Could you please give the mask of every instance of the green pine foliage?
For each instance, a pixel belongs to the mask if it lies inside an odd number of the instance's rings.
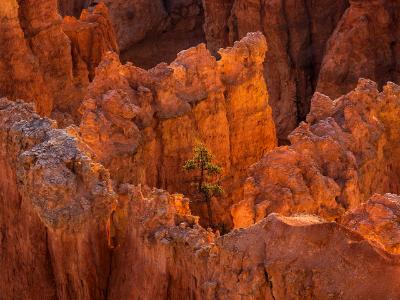
[[[209,221],[210,225],[213,225],[212,221],[211,198],[214,197],[222,196],[224,192],[223,188],[217,183],[213,179],[217,176],[221,174],[223,170],[221,166],[213,162],[214,158],[210,151],[202,144],[199,144],[194,147],[193,152],[193,157],[185,162],[183,169],[188,172],[191,171],[196,171],[200,174],[194,183],[197,187],[197,191],[202,194],[207,204]]]

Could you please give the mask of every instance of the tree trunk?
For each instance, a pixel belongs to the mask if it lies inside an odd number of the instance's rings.
[[[206,196],[206,202],[208,211],[209,223],[210,227],[213,227],[214,223],[213,225],[212,213],[211,202],[211,197]]]
[[[201,168],[201,172],[199,181],[198,188],[199,192],[203,193],[201,192],[204,192],[202,190],[204,178],[204,168],[202,164]]]

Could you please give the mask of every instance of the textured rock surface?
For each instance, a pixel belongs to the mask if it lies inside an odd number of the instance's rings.
[[[398,3],[387,1],[351,1],[349,10],[346,1],[203,0],[206,16],[205,29],[214,57],[203,44],[182,52],[172,61],[176,51],[203,38],[201,27],[203,13],[199,0],[137,1],[106,0],[112,14],[109,22],[106,5],[93,6],[97,1],[57,1],[63,14],[79,15],[82,7],[89,6],[78,19],[67,17],[62,21],[56,10],[56,0],[4,0],[0,5],[0,299],[381,299],[398,299],[400,290],[399,227],[400,201],[400,190],[400,120],[400,86],[388,82],[379,93],[378,88],[389,78],[397,79]],[[199,224],[208,225],[205,209],[190,185],[193,178],[182,171],[182,163],[191,157],[192,146],[203,141],[224,169],[220,182],[226,192],[222,199],[212,199],[215,227],[207,230]],[[292,145],[276,148],[275,129],[263,74],[267,75],[281,139],[302,120],[306,119],[288,136]],[[169,61],[147,71],[129,64],[121,65],[112,23],[124,48],[123,58],[131,57],[142,66],[152,66],[162,60]],[[335,97],[352,89],[359,75],[374,77],[378,83],[362,79],[353,91],[336,99],[318,93],[308,102],[315,88]],[[246,34],[259,29],[267,35],[270,55],[263,67],[267,43],[260,33]],[[39,116],[27,102],[33,102],[41,115],[52,115],[58,122]],[[242,37],[232,48],[218,49]]]
[[[45,82],[44,89],[47,88],[53,100],[54,108],[65,111],[69,111],[69,105],[73,102],[78,101],[82,91],[81,86],[84,82],[74,76],[70,42],[68,38],[62,30],[62,20],[57,12],[56,1],[52,0],[40,1],[28,0],[30,1],[19,1],[19,22],[25,37],[25,41],[29,46],[35,58],[39,65],[39,71],[42,75]],[[30,75],[36,77],[38,74],[34,73]]]
[[[380,0],[357,1],[339,0],[300,1],[246,0],[229,0],[217,1],[213,0],[163,1],[105,1],[111,11],[111,20],[117,31],[124,61],[131,60],[136,65],[149,69],[162,61],[171,62],[180,50],[188,48],[205,40],[212,53],[216,54],[219,48],[231,45],[249,32],[262,31],[266,36],[270,51],[265,62],[265,77],[269,87],[270,99],[279,138],[282,143],[287,143],[287,136],[306,116],[309,111],[311,97],[316,90],[335,98],[354,89],[360,77],[367,78],[377,81],[380,87],[389,80],[398,82],[399,31],[398,18],[398,4],[392,1]],[[71,6],[77,7],[73,1],[60,0]],[[80,8],[88,4],[86,0],[81,0]],[[201,29],[203,23],[205,38]]]
[[[38,296],[45,299],[96,299],[105,297],[108,275],[108,244],[106,230],[106,223],[114,206],[115,200],[108,173],[102,166],[92,161],[86,147],[75,138],[64,131],[54,128],[56,122],[41,118],[32,112],[32,108],[20,102],[11,102],[4,98],[0,100],[1,147],[0,160],[2,164],[1,173],[1,203],[2,207],[0,220],[1,246],[0,262],[3,269],[0,276],[0,283],[1,296],[7,299],[38,299]]]
[[[153,67],[157,64],[163,62],[172,62],[175,58],[177,53],[205,41],[204,34],[202,28],[204,21],[202,5],[201,0],[155,0],[151,1],[145,0],[105,0],[101,2],[106,4],[110,11],[110,18],[117,35],[118,42],[122,51],[122,59],[125,61],[131,61],[136,65],[147,69]],[[82,9],[87,7],[91,10],[95,3],[102,1],[76,0],[58,0],[60,12],[64,16],[73,16],[78,17]]]
[[[53,105],[53,99],[49,91],[45,85],[43,76],[40,71],[39,63],[32,50],[25,39],[24,32],[19,19],[19,7],[17,1],[7,1],[0,5],[0,24],[2,29],[0,33],[0,96],[8,95],[14,99],[20,97],[30,102],[34,102],[39,112],[47,115],[51,112]]]
[[[399,74],[399,63],[400,47],[399,43],[400,31],[399,17],[400,5],[397,1],[373,0],[366,1],[350,1],[351,5],[342,18],[331,38],[327,47],[326,55],[323,62],[318,83],[317,90],[334,98],[346,93],[353,89],[356,85],[359,78],[362,77],[371,79],[377,82],[380,87],[390,80],[398,83],[400,79]]]
[[[165,20],[167,14],[164,7],[163,1],[159,0],[152,1],[140,0],[131,1],[117,0],[107,0],[103,2],[109,7],[111,16],[112,22],[116,31],[120,47],[123,51],[133,44],[138,42],[143,39],[151,32],[160,32],[166,28]]]
[[[244,200],[232,209],[232,213],[237,227],[247,226],[273,212],[288,214],[300,212],[314,213],[329,218],[338,218],[347,208],[352,208],[365,201],[374,193],[399,193],[400,183],[397,175],[399,171],[399,157],[397,143],[399,135],[399,122],[395,117],[400,111],[400,87],[390,82],[384,88],[383,92],[379,93],[374,82],[361,79],[356,89],[348,94],[333,101],[325,95],[317,94],[313,97],[311,113],[307,116],[308,123],[303,123],[290,135],[291,145],[278,148],[270,152],[251,168],[245,185]]]
[[[205,18],[205,32],[208,46],[213,50],[223,47],[244,36],[247,32],[261,30],[266,36],[269,49],[265,64],[265,73],[279,138],[284,141],[287,136],[308,113],[311,97],[316,90],[335,98],[347,93],[356,87],[359,78],[368,78],[377,82],[381,88],[388,80],[399,82],[398,58],[399,54],[399,6],[397,2],[382,0],[352,1],[338,1],[326,0],[297,2],[299,1],[243,0],[228,0],[222,1],[204,0]]]
[[[35,144],[36,140],[44,138],[42,128],[51,129],[52,123],[35,119],[38,130],[26,130],[30,135],[23,135],[24,125],[32,120],[31,109],[21,104],[22,109],[18,109],[12,102],[0,99],[0,185],[0,203],[1,207],[0,214],[0,263],[3,270],[0,274],[0,289],[1,297],[5,299],[28,299],[35,295],[41,295],[46,299],[54,298],[56,294],[55,287],[47,245],[47,235],[45,227],[36,213],[30,200],[22,198],[18,189],[16,172],[18,156],[26,147]]]
[[[372,243],[351,231],[333,222],[322,222],[308,216],[286,218],[271,214],[266,220],[265,231],[266,271],[269,276],[275,299],[360,299],[367,298],[374,299],[391,298],[396,299],[398,295],[400,281],[396,278],[400,272],[399,265],[400,261],[398,255],[392,255],[378,248],[374,247]]]
[[[167,0],[165,1],[130,1],[129,9],[124,12],[122,18],[115,18],[115,22],[119,27],[120,19],[127,18],[127,23],[131,24],[129,34],[123,33],[119,35],[119,42],[123,51],[121,56],[124,61],[131,61],[136,65],[147,69],[153,67],[157,64],[163,62],[171,63],[175,58],[178,52],[196,45],[205,41],[204,33],[202,27],[204,20],[202,5],[200,0]],[[144,18],[143,22],[137,23],[137,18]],[[157,6],[157,10],[153,13],[152,6]],[[115,1],[110,1],[110,7]],[[133,25],[136,30],[131,30]],[[122,24],[121,28],[127,28]],[[155,3],[162,3],[161,5]]]
[[[326,43],[348,5],[348,0],[292,1],[256,0],[226,0],[222,1],[204,0],[205,18],[205,32],[208,46],[214,51],[231,44],[236,40],[253,31],[262,31],[266,36],[269,49],[265,63],[265,73],[270,95],[270,102],[273,109],[274,117],[280,140],[285,141],[289,133],[297,126],[299,121],[304,119],[309,110],[310,100],[313,94],[317,83],[320,65],[324,55]]]
[[[63,16],[74,16],[78,18],[80,15],[83,9],[88,8],[89,4],[92,0],[58,0],[58,9],[59,13]]]
[[[80,139],[76,128],[56,129],[54,122],[35,115],[28,104],[1,99],[0,104],[0,160],[3,166],[0,180],[2,209],[0,213],[1,252],[0,261],[5,271],[0,273],[0,294],[7,298],[35,298],[38,292],[45,299],[115,299],[139,297],[146,299],[184,299],[192,297],[202,299],[305,299],[363,299],[396,298],[400,287],[400,261],[398,255],[392,254],[396,250],[398,197],[390,195],[374,197],[364,205],[348,213],[343,220],[352,230],[333,222],[328,222],[316,216],[304,215],[289,217],[272,214],[254,225],[222,236],[198,225],[199,218],[191,215],[188,199],[179,194],[171,195],[161,190],[127,184],[115,185],[119,197],[116,203],[108,171],[92,160],[91,150]],[[388,146],[397,133],[396,128],[391,128],[399,101],[400,87],[389,83],[382,93],[378,93],[373,82],[362,80],[355,91],[328,105],[329,98],[317,95],[320,109],[311,110],[308,120],[314,126],[325,120],[320,118],[330,114],[341,116],[341,126],[347,125],[349,144],[357,146],[357,139],[372,131],[361,130],[374,120],[380,125],[382,135],[386,137]],[[377,181],[367,187],[387,189],[397,185],[397,177],[389,181]],[[363,154],[357,153],[361,169],[377,174],[375,169],[362,163]],[[394,159],[385,171],[396,172]],[[281,177],[291,181],[293,175],[282,172]],[[357,116],[365,122],[350,122]],[[382,162],[371,156],[377,166]],[[369,145],[367,153],[375,153]],[[373,104],[382,106],[378,111]],[[15,280],[15,276],[21,276],[22,280]],[[326,153],[320,151],[322,159]],[[364,231],[366,225],[372,229]],[[286,164],[292,163],[285,157]]]
[[[94,77],[95,69],[101,61],[103,54],[109,51],[113,51],[119,54],[119,50],[113,28],[110,22],[107,8],[102,2],[90,11],[86,10],[83,10],[79,20],[73,17],[65,17],[63,23],[63,30],[67,35],[71,41],[72,52],[74,63],[78,69],[80,64],[84,63],[89,73],[89,80],[92,81]]]
[[[192,147],[199,142],[204,143],[214,154],[217,160],[224,168],[224,177],[221,181],[227,192],[227,199],[215,204],[219,221],[230,226],[229,208],[235,194],[240,194],[240,184],[246,169],[261,158],[263,154],[276,146],[275,130],[268,101],[268,96],[262,74],[262,64],[266,49],[265,38],[260,34],[250,34],[234,46],[220,51],[221,58],[218,62],[210,54],[203,45],[181,52],[176,60],[168,66],[164,64],[147,71],[128,65],[121,65],[115,55],[111,54],[102,62],[81,108],[82,120],[79,130],[83,139],[93,150],[99,159],[111,172],[114,179],[120,182],[143,183],[176,192],[191,193],[190,178],[182,169],[184,162],[191,157]]]
[[[6,96],[12,99],[21,98],[28,102],[35,102],[38,113],[48,116],[55,111],[54,117],[63,123],[58,116],[67,113],[77,117],[75,112],[84,94],[89,81],[88,70],[90,75],[106,50],[118,50],[104,5],[95,9],[94,13],[90,14],[86,12],[81,21],[74,21],[68,18],[63,27],[62,18],[57,13],[56,1],[52,0],[40,1],[15,1],[8,0],[6,4],[0,5],[1,38],[0,57],[0,96]],[[70,40],[68,36],[72,39],[72,49]],[[63,32],[64,28],[69,36]],[[88,45],[89,41],[94,44]],[[62,116],[66,119],[67,115]]]
[[[400,252],[400,230],[398,221],[400,213],[400,197],[393,194],[388,194],[382,195],[376,194],[365,203],[347,213],[342,220],[342,224],[358,232],[365,237],[369,239],[377,242],[382,245],[387,251],[399,254]]]
[[[116,226],[118,246],[113,254],[110,294],[111,299],[131,298],[139,295],[146,299],[185,299],[189,298],[204,299],[293,299],[357,299],[366,298],[375,299],[397,297],[400,282],[397,277],[400,272],[400,262],[398,256],[390,254],[376,247],[360,235],[333,222],[327,222],[312,216],[284,217],[273,214],[261,222],[244,230],[234,231],[224,236],[220,237],[199,227],[187,208],[187,200],[178,195],[169,195],[162,191],[145,188],[124,186],[119,207],[113,219]],[[132,273],[136,269],[141,269],[140,273]]]

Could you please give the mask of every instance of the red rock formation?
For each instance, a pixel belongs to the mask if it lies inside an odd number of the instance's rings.
[[[220,48],[228,46],[232,42],[229,38],[230,27],[230,23],[228,21],[231,14],[232,9],[234,0],[226,0],[216,1],[205,0],[203,3],[205,17],[204,30],[206,35],[207,45],[210,50],[215,54]],[[261,30],[259,28],[255,30]]]
[[[265,74],[271,97],[271,103],[280,141],[286,144],[288,134],[304,119],[309,111],[311,97],[316,90],[335,98],[352,90],[360,77],[367,78],[377,81],[380,87],[389,80],[398,81],[397,66],[399,28],[397,20],[398,4],[386,0],[350,1],[346,0],[336,1],[330,0],[308,1],[300,3],[293,1],[251,0],[226,0],[222,1],[204,0],[201,6],[198,0],[178,1],[137,1],[133,3],[126,1],[106,1],[111,11],[111,19],[116,29],[123,53],[123,59],[132,61],[137,65],[147,68],[152,67],[162,61],[171,62],[179,50],[187,48],[203,41],[200,23],[204,23],[204,30],[208,46],[215,55],[219,48],[231,45],[249,32],[262,31],[266,36],[270,50],[265,63]],[[204,8],[205,20],[203,20],[202,6]]]
[[[265,85],[262,75],[262,64],[266,47],[265,40],[261,34],[250,34],[232,48],[220,51],[221,58],[218,62],[210,54],[203,45],[181,52],[176,60],[168,66],[161,65],[149,71],[145,71],[129,65],[121,66],[115,55],[109,54],[97,70],[96,77],[81,108],[82,116],[80,131],[82,138],[93,150],[99,159],[111,172],[118,182],[142,183],[167,189],[172,192],[182,191],[190,193],[190,179],[182,169],[184,162],[190,157],[193,146],[202,141],[214,154],[217,160],[224,168],[224,177],[222,182],[228,192],[226,201],[215,202],[215,209],[219,211],[220,221],[230,226],[230,217],[227,213],[233,200],[232,196],[241,192],[239,186],[247,167],[259,160],[262,155],[276,146],[275,131]]]
[[[116,202],[108,171],[101,165],[93,161],[90,149],[81,141],[75,128],[64,130],[56,129],[53,121],[41,118],[26,104],[2,99],[0,103],[0,161],[5,168],[1,169],[0,186],[0,217],[1,249],[0,262],[5,271],[0,273],[0,293],[7,298],[36,298],[37,293],[46,299],[115,299],[139,297],[146,299],[184,299],[192,297],[201,299],[236,298],[245,296],[250,299],[297,299],[310,298],[321,299],[325,297],[349,299],[368,298],[374,299],[395,298],[400,288],[400,261],[398,255],[389,252],[376,243],[377,240],[393,251],[396,243],[390,244],[398,234],[398,229],[392,226],[396,217],[387,208],[396,213],[398,197],[388,195],[384,198],[376,196],[363,206],[345,216],[344,223],[362,235],[334,222],[328,222],[315,216],[303,215],[288,218],[273,213],[253,226],[221,236],[199,226],[197,217],[192,216],[189,207],[189,200],[180,195],[171,195],[164,191],[126,184],[115,186],[118,193],[118,202]],[[321,117],[332,115],[330,122],[338,121],[336,131],[330,130],[324,132],[336,133],[340,140],[340,126],[346,126],[349,145],[356,149],[368,132],[363,129],[381,122],[381,133],[387,140],[386,153],[392,153],[389,146],[399,127],[390,128],[400,95],[400,88],[390,83],[380,95],[371,81],[361,81],[357,90],[328,105],[329,98],[317,95],[313,103],[323,103],[311,111],[308,119],[315,135],[323,133],[321,125],[328,122]],[[300,147],[301,140],[298,135],[291,147],[305,157],[321,161],[330,153],[328,147],[320,147],[320,152],[307,151],[307,141]],[[374,153],[371,143],[364,152],[355,154],[360,163],[359,182],[365,181],[370,171],[377,175],[375,170],[365,164],[365,155]],[[397,177],[388,184],[385,180],[373,183],[367,187],[377,189],[395,186]],[[292,174],[282,173],[281,177],[289,182],[295,178]],[[334,139],[325,134],[329,147],[333,145]],[[333,172],[333,165],[326,164],[326,173]],[[314,137],[316,148],[324,144]],[[106,221],[110,218],[110,227],[106,234]],[[363,231],[364,226],[370,224],[372,230]],[[315,188],[319,188],[318,180],[314,180]],[[382,161],[370,156],[379,165]],[[394,164],[384,172],[393,171]],[[286,164],[291,164],[286,154]],[[375,137],[366,141],[378,141]],[[361,193],[366,189],[359,185]],[[230,49],[228,55],[236,51]]]
[[[342,224],[358,232],[365,237],[376,242],[390,252],[398,254],[400,253],[400,230],[398,221],[400,213],[400,197],[393,194],[388,194],[382,195],[376,194],[365,203],[347,213],[342,220]]]
[[[167,15],[162,1],[160,0],[151,1],[141,0],[130,1],[120,0],[105,0],[104,2],[108,7],[110,11],[110,16],[116,32],[118,41],[122,51],[123,50],[145,38],[150,32],[160,32],[166,28],[165,19]]]
[[[83,8],[89,8],[90,11],[95,4],[101,2],[105,3],[110,11],[110,18],[117,35],[118,42],[122,51],[122,59],[125,61],[132,61],[136,65],[147,69],[153,67],[157,64],[163,62],[172,62],[180,51],[197,45],[205,40],[202,26],[204,22],[204,18],[201,0],[155,0],[151,1],[141,0],[108,0],[100,1],[78,0],[58,0],[60,13],[64,16],[73,16],[78,17]]]
[[[204,20],[202,5],[201,0],[186,0],[142,1],[118,1],[107,1],[111,10],[116,9],[116,15],[113,19],[116,28],[120,28],[118,38],[123,51],[121,56],[124,61],[131,61],[136,65],[148,69],[162,62],[171,63],[180,51],[197,45],[205,41],[204,34],[202,28]],[[120,10],[120,6],[128,6],[126,10]],[[141,21],[137,22],[138,17]]]
[[[265,231],[266,271],[269,276],[273,293],[274,299],[359,299],[368,298],[372,299],[397,298],[400,282],[397,277],[400,271],[399,266],[399,257],[388,253],[378,248],[358,234],[333,222],[322,222],[312,217],[306,216],[286,218],[272,214],[266,220]]]
[[[310,99],[314,92],[317,83],[320,65],[322,61],[326,44],[347,6],[347,0],[335,1],[331,0],[317,1],[300,1],[244,0],[226,0],[222,1],[204,0],[205,16],[205,31],[208,46],[214,51],[226,46],[246,35],[246,32],[261,31],[265,34],[269,49],[265,63],[265,75],[270,95],[270,102],[273,109],[274,117],[278,132],[278,136],[283,143],[291,131],[297,126],[299,121],[304,119],[309,110]]]
[[[107,7],[102,2],[90,11],[86,10],[83,10],[79,20],[73,17],[65,17],[63,23],[63,30],[71,41],[72,53],[73,58],[76,69],[79,69],[79,65],[83,63],[86,64],[87,71],[89,72],[89,80],[92,81],[94,77],[96,67],[98,66],[102,59],[103,54],[109,51],[113,51],[119,54],[119,51],[114,31],[109,19]]]
[[[0,217],[1,245],[0,264],[4,270],[0,275],[0,295],[6,299],[38,299],[38,296],[47,299],[83,299],[104,298],[107,290],[109,266],[107,262],[109,255],[106,227],[106,223],[114,206],[115,197],[110,184],[109,173],[100,165],[92,161],[86,146],[64,131],[55,128],[55,122],[48,119],[44,119],[33,113],[32,108],[20,102],[12,102],[2,98],[0,102],[1,145],[0,160],[2,166],[0,183],[1,189],[1,206]]]
[[[399,123],[394,116],[398,114],[400,107],[400,87],[389,82],[380,94],[375,83],[367,80],[360,80],[358,87],[352,92],[333,101],[325,95],[316,94],[313,99],[310,113],[307,118],[309,123],[302,123],[290,136],[291,146],[278,148],[268,153],[258,163],[251,167],[245,187],[245,199],[233,208],[232,212],[236,227],[245,227],[263,218],[271,212],[289,214],[301,212],[314,213],[329,218],[338,218],[347,208],[352,208],[367,200],[375,192],[383,193],[388,192],[399,193],[400,183],[397,175],[400,170],[399,166],[397,142],[399,137]]]
[[[1,29],[0,34],[0,96],[7,95],[14,99],[19,98],[23,98],[27,101],[35,103],[39,114],[49,115],[53,106],[53,100],[47,88],[45,88],[44,78],[40,71],[38,62],[25,38],[19,19],[19,7],[17,1],[8,1],[0,5],[0,25]]]
[[[353,89],[356,85],[360,77],[371,79],[375,81],[382,87],[387,81],[391,80],[397,83],[400,79],[399,74],[399,62],[400,48],[399,44],[400,34],[399,16],[400,4],[396,1],[375,0],[359,1],[353,0],[350,7],[346,12],[329,41],[327,48],[326,55],[323,61],[318,82],[317,90],[334,98],[346,93]]]
[[[145,299],[185,299],[189,298],[208,299],[237,299],[244,297],[252,299],[323,299],[327,297],[349,299],[396,297],[399,288],[400,262],[398,256],[389,253],[375,246],[360,235],[334,222],[327,222],[312,216],[284,217],[274,214],[253,226],[239,231],[234,231],[224,236],[220,237],[199,227],[187,208],[187,200],[178,195],[169,195],[162,191],[145,188],[124,186],[120,203],[119,215],[114,215],[114,221],[119,230],[120,244],[114,251],[109,294],[110,299],[132,298],[139,295]],[[140,273],[131,272],[140,269]]]
[[[5,0],[0,5],[0,95],[9,95],[11,101],[0,97],[0,299],[319,299],[398,299],[400,289],[399,228],[400,199],[397,195],[376,193],[400,193],[400,120],[400,87],[390,82],[379,93],[377,83],[362,79],[355,90],[334,100],[320,93],[314,94],[306,120],[289,135],[292,145],[276,148],[275,130],[265,82],[263,65],[267,44],[261,33],[246,34],[249,30],[262,29],[270,41],[271,53],[266,70],[273,94],[286,97],[276,114],[282,135],[308,112],[308,98],[315,88],[326,42],[347,4],[343,1],[241,1],[203,1],[208,20],[205,28],[212,48],[247,35],[231,48],[219,49],[216,60],[203,44],[180,53],[170,65],[165,63],[147,71],[129,64],[122,65],[117,54],[106,50],[119,51],[105,5],[92,6],[82,13],[80,20],[70,17],[61,20],[56,11],[56,0]],[[397,30],[397,4],[382,0],[352,2],[329,43],[319,79],[319,87],[330,94],[351,88],[354,77],[365,72],[382,78],[396,78]],[[136,38],[131,54],[153,64],[142,52],[155,47],[147,44],[156,37],[173,44],[172,36],[187,37],[203,18],[199,1],[135,1],[110,1],[111,21],[119,23],[118,33],[124,32],[139,12],[150,12],[125,35],[118,36],[127,43]],[[182,171],[183,162],[191,157],[192,147],[202,141],[224,168],[221,184],[227,192],[222,199],[212,199],[212,208],[218,224],[208,231],[199,224],[208,225],[205,209],[196,197],[186,198],[178,192],[194,195],[190,183],[193,178]],[[38,115],[20,97],[35,104],[39,113],[57,118],[60,130],[55,121]],[[374,69],[353,67],[360,56],[364,66],[371,60]],[[338,77],[327,76],[336,61],[340,62]],[[60,10],[79,10],[78,1],[71,1]],[[216,229],[232,228],[231,211],[236,229],[222,236]],[[159,55],[167,57],[183,44],[177,43]],[[367,40],[379,41],[378,45],[359,46]],[[342,52],[336,42],[344,42],[346,52]],[[358,41],[349,52],[348,41]],[[79,126],[66,126],[75,121]]]
[[[63,16],[74,16],[78,18],[80,16],[83,9],[87,8],[91,0],[58,0],[58,9],[59,13]]]
[[[32,0],[27,1],[19,1],[19,19],[20,25],[24,33],[25,39],[32,51],[39,64],[39,68],[45,82],[44,88],[47,88],[53,99],[54,104],[54,108],[64,111],[69,111],[69,105],[77,100],[81,95],[81,78],[75,78],[73,72],[73,66],[71,54],[70,42],[68,38],[62,30],[62,19],[58,14],[55,0],[38,1]],[[30,76],[36,76],[35,73]]]
[[[124,61],[131,61],[137,66],[148,69],[162,62],[172,62],[180,51],[197,45],[205,40],[202,28],[204,22],[204,18],[201,0],[164,0],[166,1],[156,0],[151,1],[143,0],[106,0],[101,2],[106,4],[110,11],[110,19],[117,35],[117,39],[122,52],[121,56]],[[77,0],[58,0],[60,12],[64,16],[79,16],[82,9],[88,7],[90,11],[95,4],[101,1]]]
[[[1,5],[0,14],[3,29],[0,34],[1,43],[0,70],[0,96],[7,96],[13,99],[21,98],[29,102],[34,102],[39,113],[43,115],[49,115],[53,112],[71,114],[76,117],[75,111],[84,95],[88,82],[87,68],[91,74],[101,58],[101,54],[108,50],[118,50],[107,16],[106,10],[103,6],[96,8],[93,14],[84,14],[83,21],[73,26],[72,21],[66,23],[64,27],[73,41],[71,50],[71,41],[63,31],[62,20],[57,13],[55,0],[38,1],[8,1],[6,5]],[[95,50],[88,51],[88,40],[96,41]],[[62,118],[68,117],[62,114]],[[60,120],[62,124],[66,120]]]
[[[356,87],[359,78],[368,78],[377,82],[380,88],[389,80],[399,82],[398,58],[400,51],[398,40],[400,32],[398,21],[399,3],[385,0],[349,1],[307,1],[300,3],[296,1],[244,0],[228,0],[222,1],[204,0],[205,18],[205,31],[208,46],[213,50],[223,47],[244,36],[247,32],[260,30],[265,34],[270,49],[266,59],[265,73],[279,138],[284,141],[287,136],[308,113],[311,97],[316,90],[333,98],[346,94]]]
[[[28,299],[36,295],[40,295],[47,300],[56,297],[55,283],[51,268],[47,244],[47,234],[44,226],[35,211],[31,201],[22,198],[19,192],[16,175],[18,156],[25,148],[33,145],[38,140],[43,139],[45,129],[50,130],[54,123],[47,120],[32,117],[32,108],[22,104],[17,105],[4,99],[0,99],[0,206],[0,263],[2,270],[0,274],[0,294],[3,299]]]

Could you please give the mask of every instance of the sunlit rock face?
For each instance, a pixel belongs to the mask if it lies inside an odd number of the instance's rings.
[[[222,1],[204,0],[205,20],[204,26],[207,43],[211,50],[215,51],[230,44],[244,36],[250,31],[260,31],[265,34],[269,49],[265,62],[265,75],[270,95],[270,101],[273,112],[279,139],[286,143],[288,134],[298,125],[299,121],[304,120],[309,110],[311,98],[317,84],[320,66],[324,56],[326,45],[332,33],[335,29],[348,5],[348,0],[291,1],[259,0],[226,0]]]
[[[76,111],[84,95],[95,68],[100,61],[103,53],[110,50],[119,51],[113,31],[107,17],[107,9],[101,5],[92,13],[84,12],[82,19],[78,21],[74,21],[70,18],[63,22],[57,11],[56,2],[52,0],[40,1],[8,1],[0,6],[0,17],[2,29],[0,35],[1,42],[0,71],[0,96],[6,96],[14,100],[20,98],[26,101],[35,103],[38,113],[47,116],[51,115],[62,123],[76,122]],[[66,122],[67,118],[73,121]],[[94,44],[88,45],[89,41]]]
[[[349,92],[356,87],[359,78],[367,78],[375,80],[381,88],[387,81],[398,82],[399,32],[398,18],[399,4],[395,1],[383,1],[369,0],[365,1],[331,0],[307,1],[282,1],[260,0],[245,1],[241,0],[226,0],[222,1],[204,0],[205,18],[204,27],[208,46],[215,51],[222,47],[229,45],[250,31],[261,30],[266,36],[269,50],[265,63],[265,75],[269,88],[270,98],[279,137],[284,143],[290,133],[306,116],[309,111],[312,95],[316,91],[326,94],[334,99]]]
[[[382,92],[378,92],[376,83],[362,79],[355,90],[333,101],[329,97],[316,93],[312,101],[311,110],[307,118],[308,123],[303,123],[290,135],[291,145],[277,148],[267,154],[256,164],[250,168],[244,191],[244,200],[232,209],[235,224],[240,227],[254,223],[272,212],[277,212],[288,215],[301,212],[312,213],[331,219],[339,218],[346,210],[366,201],[375,193],[399,193],[400,185],[397,175],[400,171],[398,147],[396,146],[399,136],[399,121],[395,117],[400,111],[400,87],[392,83],[386,85]]]
[[[123,61],[132,61],[135,65],[148,69],[161,62],[172,62],[178,52],[202,42],[207,42],[207,46],[214,55],[218,56],[218,50],[231,45],[242,38],[249,32],[261,31],[266,37],[269,49],[265,62],[264,75],[269,88],[270,100],[279,140],[281,144],[288,144],[288,136],[306,116],[309,112],[311,99],[315,91],[326,94],[332,98],[336,98],[354,89],[359,78],[368,78],[377,82],[380,88],[388,81],[398,82],[398,41],[399,37],[398,14],[398,4],[392,1],[383,1],[369,0],[365,1],[333,0],[304,1],[240,0],[210,0],[124,1],[108,0],[104,2],[110,10],[110,17],[120,45]],[[78,0],[59,0],[59,9],[63,15],[73,14],[78,15],[75,11],[88,6],[90,10],[97,1]]]
[[[0,299],[332,299],[398,299],[400,287],[399,229],[400,157],[400,87],[386,80],[397,78],[397,3],[388,1],[312,1],[228,0],[108,1],[97,5],[96,1],[58,1],[58,14],[56,0],[2,0],[0,8]],[[219,182],[226,194],[210,199],[214,222],[210,222],[205,204],[191,185],[198,174],[186,174],[181,168],[197,143],[204,143],[224,170]],[[290,145],[278,147],[273,116],[277,122],[279,140]],[[203,22],[209,49],[203,43]],[[378,82],[358,78],[365,75]],[[134,63],[121,64],[130,57]]]
[[[393,194],[388,194],[382,195],[376,194],[366,202],[346,213],[341,223],[357,232],[358,232],[365,237],[373,241],[390,252],[398,254],[400,253],[400,231],[398,219],[400,212],[400,197]]]
[[[97,69],[96,76],[81,107],[82,119],[79,130],[83,140],[93,149],[99,160],[114,174],[113,178],[119,182],[142,183],[167,189],[172,192],[191,192],[190,180],[192,176],[185,173],[182,168],[185,161],[190,158],[193,146],[203,142],[211,151],[224,169],[222,183],[226,191],[226,199],[214,203],[217,219],[228,226],[231,224],[229,210],[234,198],[241,193],[241,182],[244,178],[246,169],[261,158],[263,154],[276,146],[275,129],[269,104],[265,82],[262,75],[262,65],[266,49],[265,39],[260,33],[250,34],[232,48],[220,50],[221,59],[217,61],[203,45],[181,52],[175,61],[169,65],[164,64],[148,71],[137,68],[129,64],[121,65],[115,54],[109,54]]]
[[[61,68],[67,67],[71,62],[65,59],[64,55],[69,49],[66,37],[62,35],[60,17],[51,8],[51,1],[41,1],[39,5],[40,10],[34,11],[28,0],[20,5],[17,1],[8,0],[0,6],[0,19],[2,29],[0,35],[1,54],[0,63],[0,95],[15,98],[23,98],[27,101],[35,103],[39,112],[48,116],[52,110],[55,100],[53,94],[59,81],[53,80],[49,82],[46,80],[52,77],[50,73],[59,75],[58,80],[62,77],[67,80],[70,74]],[[48,69],[49,64],[51,64],[50,60],[58,60],[58,64],[54,66],[54,70],[45,75],[43,71]],[[58,40],[58,45],[50,45],[44,46],[50,34],[53,36],[54,40]],[[58,50],[60,50],[56,56],[49,54]]]

